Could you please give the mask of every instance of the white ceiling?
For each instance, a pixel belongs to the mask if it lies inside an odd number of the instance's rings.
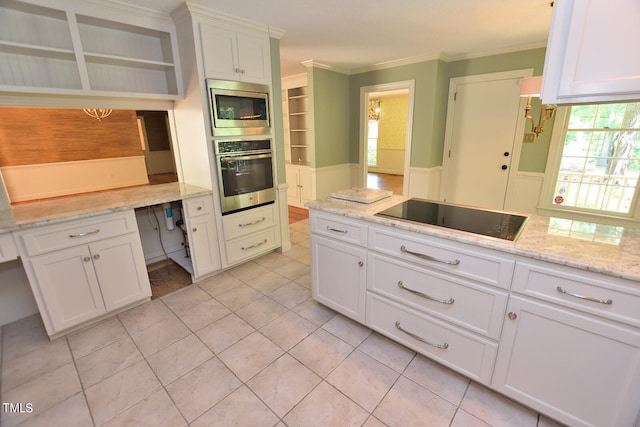
[[[549,0],[246,0],[192,0],[193,3],[283,30],[285,34],[281,41],[281,69],[283,77],[304,72],[302,61],[311,60],[343,72],[350,73],[371,69],[375,65],[412,58],[432,58],[456,59],[546,45],[552,10]],[[181,4],[184,0],[126,0],[127,4],[140,6],[169,14]]]

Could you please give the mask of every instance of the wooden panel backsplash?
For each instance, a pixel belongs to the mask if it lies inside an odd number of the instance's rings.
[[[0,107],[0,167],[99,159],[136,156],[143,155],[137,127],[136,111],[127,110],[114,110],[110,116],[99,121],[87,115],[80,109],[57,109]]]

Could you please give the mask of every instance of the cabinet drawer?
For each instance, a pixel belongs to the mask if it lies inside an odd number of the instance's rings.
[[[602,275],[594,275],[561,266],[554,266],[553,269],[534,263],[517,261],[513,283],[513,290],[520,293],[552,302],[586,312],[635,326],[640,326],[640,288],[636,283],[632,284],[621,279],[610,277],[604,281]]]
[[[503,291],[460,279],[454,279],[446,275],[374,254],[369,254],[368,263],[368,289],[417,309],[452,322],[494,339],[499,338],[507,302],[507,293]]]
[[[209,214],[213,211],[213,207],[212,196],[205,196],[183,200],[183,208],[184,208],[186,217],[191,218],[202,215]]]
[[[32,256],[99,240],[132,232],[137,232],[138,229],[133,209],[125,212],[103,215],[88,219],[72,221],[60,224],[39,227],[25,232],[18,233],[18,239],[22,244],[27,255]]]
[[[366,246],[367,242],[367,225],[361,223],[342,216],[329,215],[323,214],[318,214],[310,211],[310,229],[312,233],[328,236],[334,239],[362,246]]]
[[[501,257],[491,251],[476,247],[444,241],[434,237],[385,228],[369,227],[369,248],[390,255],[421,265],[440,270],[463,277],[470,278],[491,285],[509,289],[513,272],[515,261]]]
[[[469,377],[484,384],[489,384],[497,351],[497,344],[459,329],[370,292],[368,292],[366,306],[366,325],[384,335],[410,348]],[[437,348],[438,344],[447,348]]]
[[[276,224],[275,217],[275,204],[271,204],[266,206],[252,209],[231,215],[224,216],[222,220],[225,239],[229,240],[246,235],[274,226]]]
[[[272,227],[272,229],[257,233],[226,243],[227,260],[229,265],[234,264],[238,262],[258,255],[277,246],[279,242],[277,238],[276,229]]]

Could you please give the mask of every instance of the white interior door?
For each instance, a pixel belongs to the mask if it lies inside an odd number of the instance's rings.
[[[517,136],[519,117],[523,114],[519,107],[520,103],[519,91],[521,79],[531,73],[531,69],[511,72],[488,74],[451,79],[443,162],[442,199],[447,202],[493,209],[503,209],[505,201],[510,172],[512,167],[517,167],[517,159],[514,159],[514,144]]]

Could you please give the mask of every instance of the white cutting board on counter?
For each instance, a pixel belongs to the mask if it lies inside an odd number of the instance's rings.
[[[358,187],[339,191],[331,194],[332,199],[333,198],[368,204],[372,203],[391,196],[393,192],[389,190],[383,190]]]

